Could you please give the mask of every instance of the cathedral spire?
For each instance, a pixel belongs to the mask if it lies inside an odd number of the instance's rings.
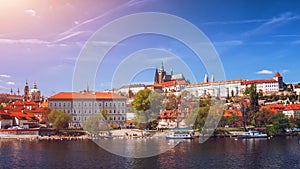
[[[158,78],[158,68],[156,67],[155,75],[154,80],[155,85],[156,84],[159,83]]]
[[[162,62],[161,60],[161,70],[163,73],[164,69],[163,60]]]

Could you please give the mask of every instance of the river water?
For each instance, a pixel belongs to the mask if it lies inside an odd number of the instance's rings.
[[[300,147],[298,137],[280,137],[280,138],[245,140],[237,140],[230,138],[212,138],[201,145],[197,139],[189,141],[182,142],[169,151],[159,155],[147,158],[126,158],[112,154],[104,150],[92,141],[88,140],[54,141],[41,140],[43,141],[32,140],[34,141],[24,140],[4,139],[0,140],[0,168],[78,168],[110,168],[114,169],[119,168],[137,168],[135,169],[146,168],[152,169],[159,168],[251,168],[300,168]]]

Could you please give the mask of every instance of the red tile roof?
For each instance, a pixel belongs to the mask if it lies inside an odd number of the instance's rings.
[[[109,92],[61,92],[59,93],[54,95],[49,98],[49,100],[54,100],[54,99],[58,100],[67,99],[126,99],[126,98],[117,94]]]
[[[177,113],[175,111],[171,110],[164,110],[164,111],[160,113],[160,118],[163,119],[176,119],[177,117]]]
[[[289,104],[285,106],[284,110],[300,110],[300,104]]]
[[[276,72],[276,73],[274,77],[282,77],[279,72]]]
[[[229,117],[233,115],[234,114],[239,117],[242,117],[242,113],[240,111],[236,110],[225,110],[223,116],[225,117]]]
[[[261,83],[271,83],[278,82],[276,80],[272,79],[262,79],[260,80],[245,80],[241,83],[246,84]]]

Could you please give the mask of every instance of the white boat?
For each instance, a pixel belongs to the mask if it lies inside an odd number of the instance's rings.
[[[188,131],[171,131],[171,133],[170,131],[166,137],[166,139],[193,139],[194,137],[192,133]]]
[[[237,138],[240,139],[257,138],[266,138],[268,137],[266,133],[263,133],[259,131],[254,130],[250,130],[250,131],[245,132],[239,135],[237,135]]]

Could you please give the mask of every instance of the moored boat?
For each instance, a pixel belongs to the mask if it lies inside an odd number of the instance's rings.
[[[242,139],[257,138],[268,138],[268,135],[265,133],[260,132],[260,131],[259,131],[252,130],[248,131],[238,135],[237,136],[238,139]]]
[[[193,132],[188,129],[175,129],[172,131],[170,131],[166,137],[166,139],[192,139],[196,137],[194,135]]]

